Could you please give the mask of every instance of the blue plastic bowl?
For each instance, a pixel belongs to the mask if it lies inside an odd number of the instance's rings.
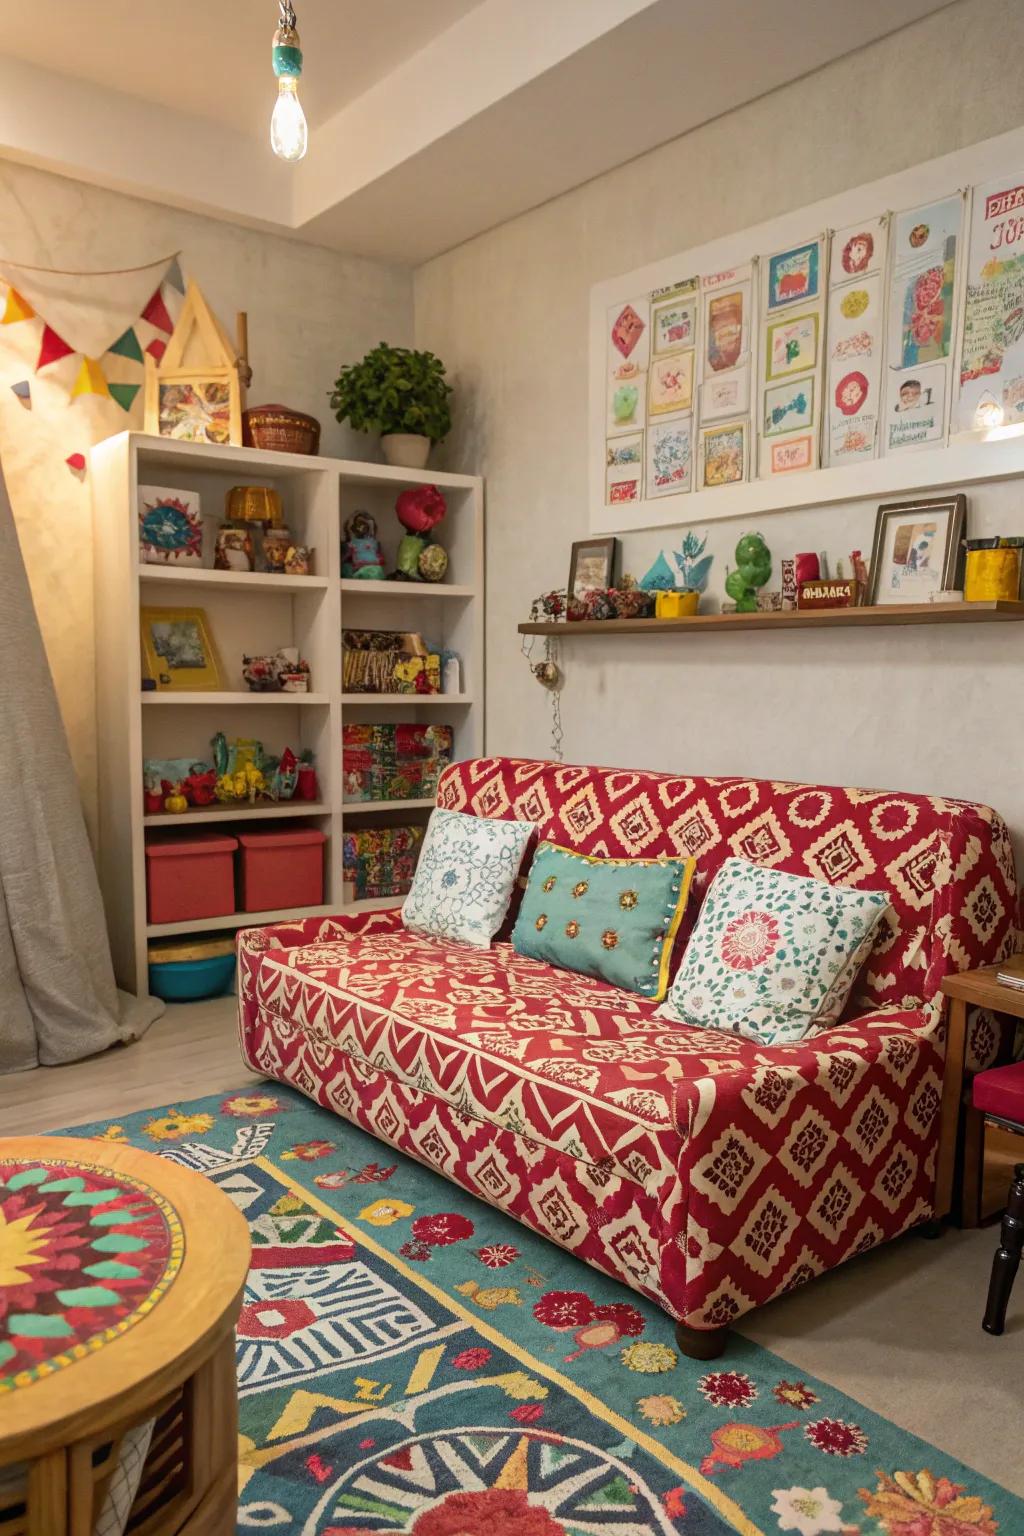
[[[152,963],[148,966],[149,986],[151,994],[168,1001],[190,1001],[221,995],[231,990],[236,961],[234,954],[210,956],[199,960]]]

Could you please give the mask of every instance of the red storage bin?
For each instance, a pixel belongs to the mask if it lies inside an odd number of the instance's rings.
[[[171,923],[232,914],[235,909],[233,855],[238,845],[236,837],[205,830],[146,840],[146,862],[148,918],[151,923]]]
[[[241,911],[254,912],[320,905],[323,901],[323,879],[325,834],[319,830],[301,827],[287,830],[261,829],[239,834],[241,849]]]

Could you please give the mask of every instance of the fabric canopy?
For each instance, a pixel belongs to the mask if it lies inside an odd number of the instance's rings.
[[[164,1009],[157,1000],[138,1000],[118,991],[114,979],[102,902],[68,746],[32,601],[6,488],[0,469],[0,651],[4,656],[5,681],[0,690],[0,1049],[0,1073],[69,1062],[139,1036]]]

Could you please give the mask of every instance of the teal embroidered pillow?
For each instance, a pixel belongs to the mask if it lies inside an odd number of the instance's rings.
[[[403,925],[414,932],[488,948],[505,916],[527,844],[536,827],[531,823],[479,817],[437,808],[431,814],[411,888],[402,908]]]
[[[538,845],[512,937],[513,948],[520,954],[603,980],[656,1001],[665,996],[672,945],[685,908],[695,861],[670,857],[654,860],[590,858],[546,842]]]
[[[727,1031],[768,1044],[796,1042],[813,1030],[826,1028],[838,1020],[859,969],[871,949],[876,930],[890,904],[886,894],[838,886],[756,865],[742,858],[726,859],[712,882],[660,1016],[676,1022]]]

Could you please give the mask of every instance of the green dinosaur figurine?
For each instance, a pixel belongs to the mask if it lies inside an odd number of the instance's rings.
[[[746,534],[738,541],[735,552],[737,567],[726,578],[725,586],[728,597],[735,599],[737,612],[753,612],[757,610],[757,590],[769,581],[771,573],[771,554],[761,534]]]

